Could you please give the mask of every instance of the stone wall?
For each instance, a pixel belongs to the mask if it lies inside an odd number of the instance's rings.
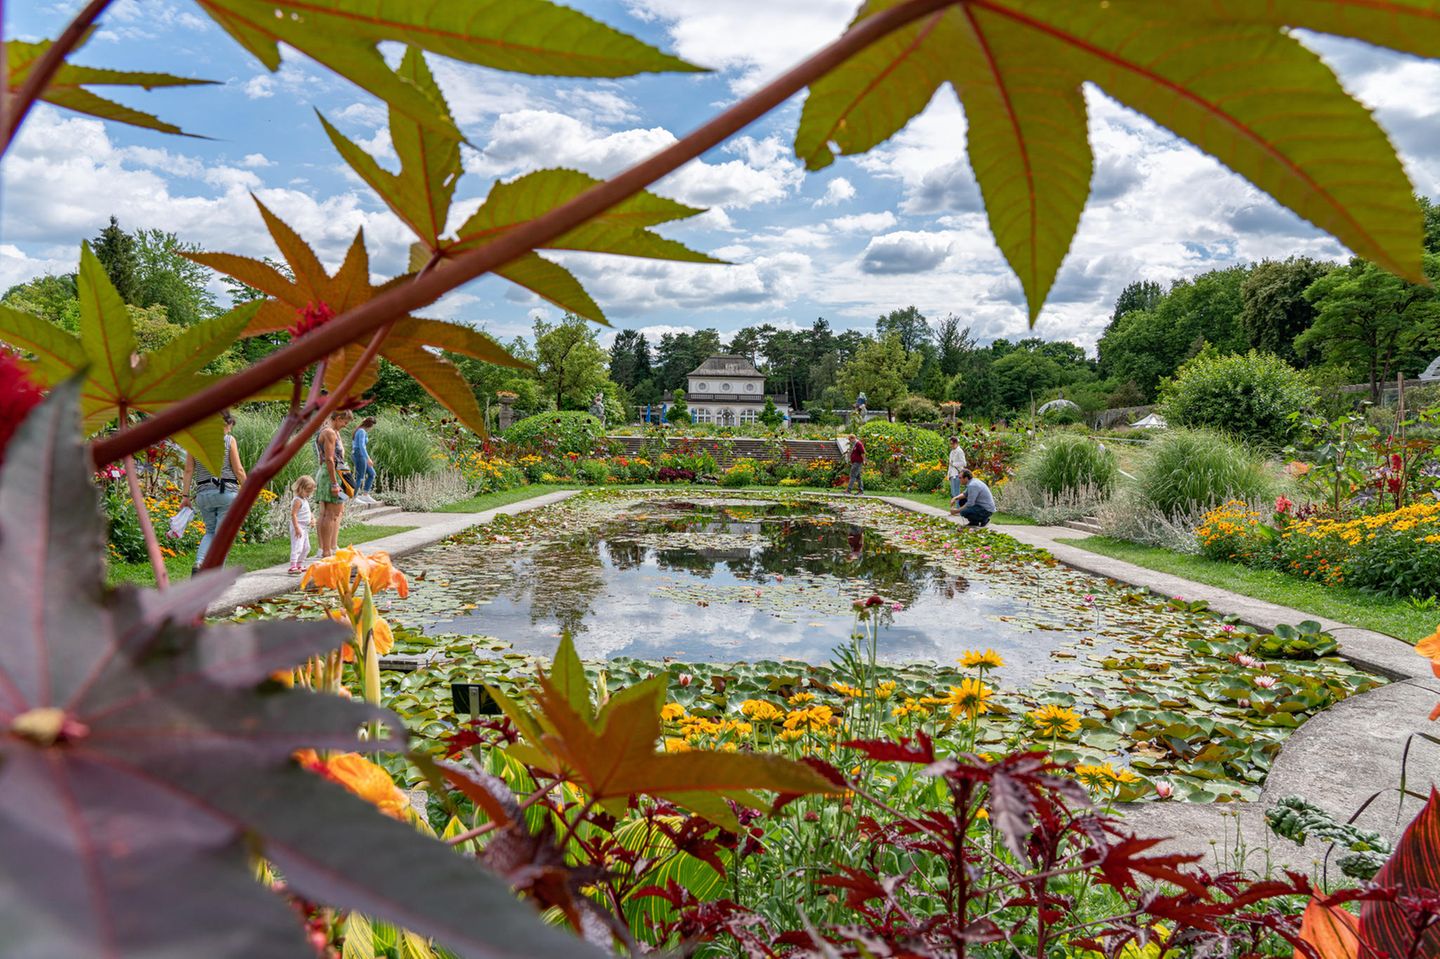
[[[667,437],[665,441],[667,448],[673,449],[682,445],[706,450],[712,454],[722,468],[741,458],[769,459],[775,456],[778,443],[783,445],[792,461],[806,462],[814,460],[840,460],[840,454],[836,442],[830,441],[788,439],[776,440],[756,438]],[[645,437],[633,436],[611,436],[606,438],[608,443],[621,447],[627,456],[639,456],[647,441]]]

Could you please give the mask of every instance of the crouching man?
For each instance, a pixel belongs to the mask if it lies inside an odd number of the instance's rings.
[[[973,472],[967,468],[959,473],[965,489],[952,499],[950,512],[965,518],[969,527],[986,527],[995,511],[995,504],[989,486],[974,476]]]

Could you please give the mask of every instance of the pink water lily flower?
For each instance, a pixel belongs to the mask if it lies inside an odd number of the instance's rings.
[[[1168,799],[1172,797],[1174,793],[1174,787],[1168,780],[1158,780],[1153,784],[1158,798],[1163,799]]]
[[[1267,689],[1274,687],[1277,682],[1276,677],[1268,675],[1260,675],[1253,678],[1256,686]]]

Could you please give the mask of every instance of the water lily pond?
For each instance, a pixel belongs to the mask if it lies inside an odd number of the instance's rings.
[[[614,690],[667,668],[676,679],[671,696],[684,710],[669,720],[672,742],[822,752],[863,722],[876,732],[952,736],[963,726],[976,748],[999,751],[1041,745],[1063,759],[1119,770],[1112,795],[1121,800],[1170,797],[1204,802],[1253,799],[1284,739],[1311,714],[1382,682],[1329,654],[1334,647],[1325,636],[1262,637],[1180,598],[1158,598],[1069,569],[998,531],[970,531],[873,500],[686,490],[673,492],[591,491],[545,508],[500,519],[404,559],[411,596],[386,599],[385,614],[400,635],[396,653],[428,653],[430,664],[410,675],[388,674],[388,700],[430,750],[444,753],[464,729],[450,702],[451,682],[526,685],[566,631],[591,669]],[[862,695],[835,661],[856,643],[856,604],[868,602],[883,683]],[[968,652],[989,649],[1004,663],[981,674],[957,662]],[[964,683],[980,678],[988,694],[978,715],[962,708]],[[813,706],[829,706],[824,722],[786,726],[785,720]],[[265,603],[262,613],[294,612],[303,599]],[[1072,722],[1042,719],[1046,706],[1062,711]]]

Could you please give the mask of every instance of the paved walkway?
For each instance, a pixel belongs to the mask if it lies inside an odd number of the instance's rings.
[[[579,490],[561,490],[478,513],[432,513],[402,512],[383,516],[384,525],[407,526],[416,528],[359,544],[366,552],[382,550],[395,557],[414,552],[472,527],[489,523],[497,516],[518,514],[562,501],[576,494]],[[225,615],[237,607],[291,591],[297,587],[299,577],[288,574],[288,562],[243,574],[208,610],[209,615]]]
[[[1360,667],[1393,680],[1388,686],[1343,701],[1310,719],[1287,739],[1267,778],[1259,802],[1209,805],[1168,802],[1131,804],[1122,807],[1127,825],[1141,835],[1174,837],[1166,845],[1172,849],[1205,855],[1210,866],[1247,868],[1262,871],[1271,866],[1309,871],[1325,855],[1325,846],[1313,840],[1302,847],[1273,835],[1264,821],[1264,811],[1282,796],[1300,795],[1344,822],[1377,793],[1383,793],[1357,818],[1357,824],[1393,839],[1421,806],[1413,797],[1398,805],[1403,762],[1407,789],[1423,795],[1440,779],[1440,747],[1418,738],[1419,733],[1440,734],[1427,715],[1440,698],[1440,686],[1426,661],[1406,642],[1375,632],[1148,569],[1055,540],[1085,537],[1081,532],[1062,527],[1007,525],[992,528],[1025,543],[1044,548],[1066,565],[1091,574],[1147,589],[1162,596],[1207,601],[1211,609],[1264,629],[1308,619],[1319,621],[1340,642],[1340,655]],[[957,522],[946,511],[899,497],[877,497],[900,508]],[[1332,856],[1331,877],[1338,875]]]

